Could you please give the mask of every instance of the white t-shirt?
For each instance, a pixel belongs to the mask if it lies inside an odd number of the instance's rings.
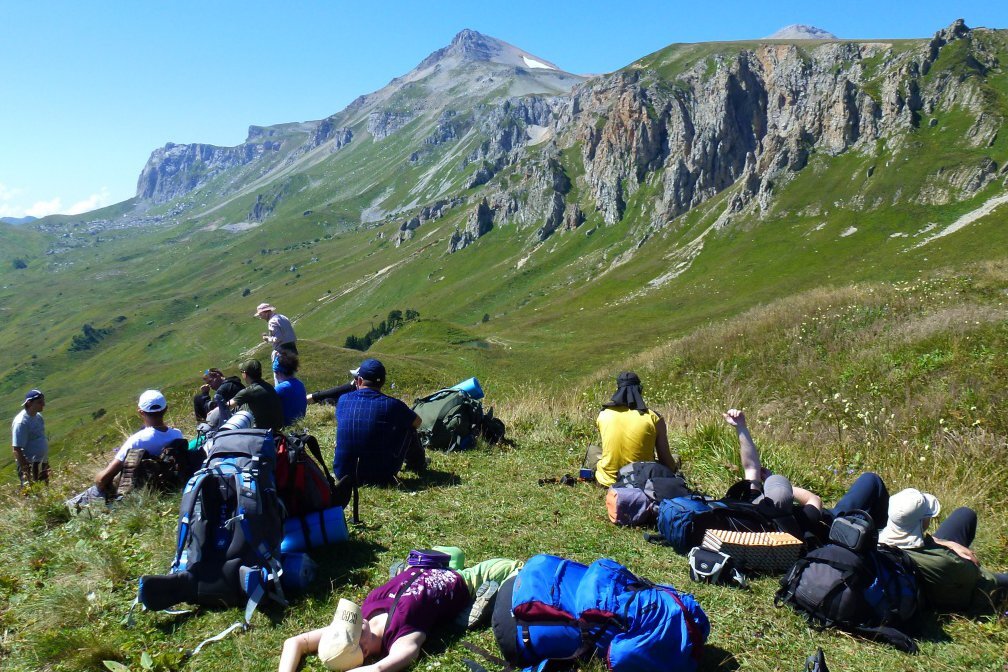
[[[17,414],[12,423],[12,445],[21,448],[26,459],[30,462],[46,462],[48,457],[48,446],[43,418],[41,413],[37,413],[33,416],[28,414],[27,410],[22,410]]]
[[[175,428],[168,428],[161,430],[150,427],[146,427],[127,438],[115,455],[115,460],[124,461],[127,453],[130,449],[141,448],[145,450],[150,457],[158,457],[166,446],[174,440],[184,438],[181,431]]]

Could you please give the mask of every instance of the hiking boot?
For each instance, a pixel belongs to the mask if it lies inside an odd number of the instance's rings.
[[[119,483],[118,492],[120,496],[130,493],[135,487],[135,478],[137,470],[146,453],[144,449],[130,449],[127,453],[124,460]]]
[[[500,586],[498,582],[489,579],[479,586],[472,605],[468,611],[463,611],[456,622],[467,629],[472,629],[489,618],[493,608]]]

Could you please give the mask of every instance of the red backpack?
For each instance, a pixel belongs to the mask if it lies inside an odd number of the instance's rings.
[[[303,432],[296,432],[287,435],[281,434],[277,442],[276,465],[275,473],[278,494],[285,505],[288,517],[300,517],[306,514],[327,509],[334,505],[335,482],[322,457],[318,441],[315,437]]]

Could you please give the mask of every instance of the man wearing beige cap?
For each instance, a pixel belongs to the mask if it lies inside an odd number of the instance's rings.
[[[268,321],[268,331],[262,334],[262,340],[270,344],[273,350],[271,361],[277,361],[281,350],[287,350],[297,355],[296,336],[291,321],[285,316],[276,312],[276,308],[271,304],[264,302],[258,305],[254,317]],[[273,385],[277,383],[276,377]]]
[[[937,498],[914,488],[907,488],[889,497],[888,522],[879,535],[879,543],[904,550],[914,563],[915,571],[928,605],[936,610],[951,611],[988,607],[1005,598],[1008,593],[1008,574],[992,572],[981,567],[978,559],[970,547],[976,534],[977,518],[976,512],[967,507],[961,507],[952,512],[935,531],[934,536],[925,534],[931,520],[940,513],[941,507]]]

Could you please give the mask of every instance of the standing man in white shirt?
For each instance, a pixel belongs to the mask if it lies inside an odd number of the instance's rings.
[[[41,413],[45,405],[45,396],[39,389],[32,389],[25,396],[22,409],[15,417],[12,423],[12,446],[21,486],[25,487],[36,481],[49,482],[48,445],[43,417]]]

